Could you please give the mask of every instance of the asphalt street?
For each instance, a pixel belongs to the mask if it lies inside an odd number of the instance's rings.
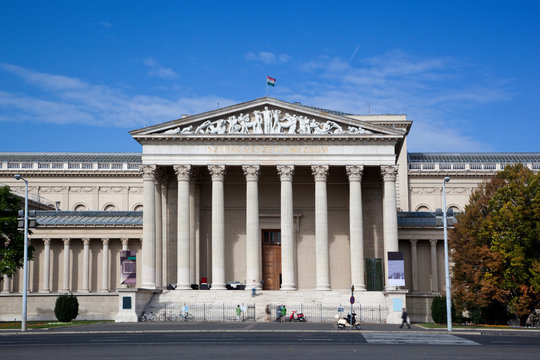
[[[0,359],[93,359],[97,358],[144,359],[254,359],[292,358],[297,359],[326,359],[338,356],[380,359],[398,355],[400,359],[540,359],[540,331],[457,331],[450,334],[441,330],[425,330],[418,327],[408,330],[389,325],[366,325],[363,330],[339,331],[331,324],[227,323],[214,323],[170,324],[166,323],[134,324],[120,324],[108,323],[47,330],[33,330],[23,333],[16,331],[0,331]]]

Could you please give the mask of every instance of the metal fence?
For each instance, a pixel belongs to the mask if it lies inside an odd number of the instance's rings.
[[[285,305],[287,310],[285,319],[280,319],[280,308],[282,304],[278,305],[271,305],[273,319],[277,321],[288,321],[293,310],[303,314],[307,322],[322,323],[330,323],[335,322],[337,318],[346,316],[351,310],[351,305],[341,306],[318,304],[313,304]],[[387,316],[387,308],[380,306],[371,306],[353,305],[353,312],[356,313],[356,319],[363,323],[368,323],[383,324]]]
[[[237,315],[237,304],[228,304],[224,303],[218,304],[214,303],[210,304],[205,303],[189,304],[186,303],[182,304],[164,303],[157,306],[153,306],[145,310],[139,318],[140,321],[176,321],[181,322],[192,321],[196,322],[211,321],[255,321],[256,317],[256,311],[255,304],[240,304],[240,315]]]

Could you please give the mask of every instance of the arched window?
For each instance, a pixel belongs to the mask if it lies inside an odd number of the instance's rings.
[[[87,209],[88,209],[86,205],[82,204],[77,204],[76,206],[75,204],[74,210],[77,211],[87,211]]]
[[[450,206],[449,205],[448,210],[452,210],[454,213],[461,212],[459,208],[456,206]]]
[[[104,207],[104,211],[115,211],[117,210],[115,205],[113,204],[108,204]]]
[[[421,205],[416,208],[417,213],[418,212],[429,212],[430,210],[427,206],[423,205]]]
[[[143,211],[143,205],[139,204],[134,207],[134,211]]]

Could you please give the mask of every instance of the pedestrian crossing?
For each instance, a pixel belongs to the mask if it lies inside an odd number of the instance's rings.
[[[481,345],[478,343],[458,336],[447,334],[430,334],[414,332],[405,333],[400,332],[398,333],[364,333],[362,334],[368,344],[407,344],[430,345]]]

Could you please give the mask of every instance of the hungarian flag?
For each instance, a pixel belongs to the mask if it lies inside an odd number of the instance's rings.
[[[276,79],[273,78],[269,76],[268,77],[267,75],[266,80],[267,85],[274,86],[275,86]]]

